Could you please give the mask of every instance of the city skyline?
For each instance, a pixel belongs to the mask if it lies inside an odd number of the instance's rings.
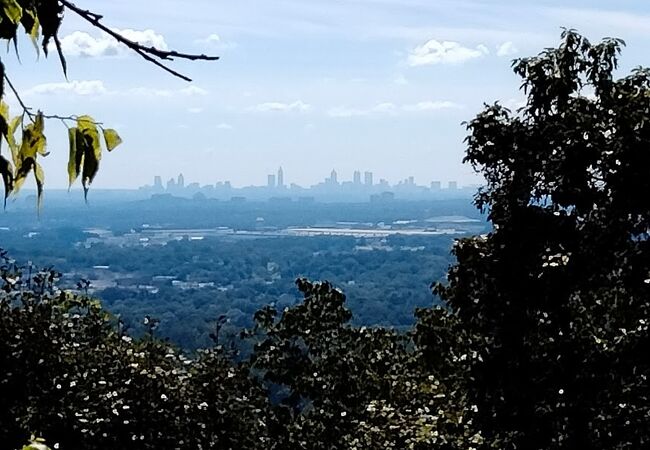
[[[153,185],[144,185],[139,188],[152,187],[158,189],[163,188],[167,190],[190,188],[202,188],[212,186],[224,186],[231,189],[252,188],[288,189],[294,188],[307,189],[323,186],[347,186],[380,187],[391,188],[401,186],[409,186],[424,187],[434,190],[452,190],[478,187],[475,183],[462,185],[456,180],[433,180],[425,184],[417,184],[414,176],[408,176],[392,184],[384,178],[380,178],[378,183],[374,183],[374,173],[370,171],[365,171],[363,183],[359,169],[354,171],[351,179],[340,179],[336,169],[332,169],[329,176],[314,184],[305,186],[292,182],[287,185],[284,181],[284,172],[281,165],[276,173],[267,174],[266,183],[237,185],[232,184],[230,180],[218,180],[213,183],[204,184],[197,182],[191,182],[186,185],[184,173],[179,173],[176,177],[172,176],[164,184],[162,175],[155,175]]]
[[[321,178],[321,168],[334,166],[347,177],[361,167],[394,182],[407,174],[421,180],[449,178],[467,184],[482,182],[469,166],[462,163],[467,132],[461,122],[470,120],[488,103],[498,101],[514,110],[525,100],[518,77],[511,72],[511,60],[532,55],[557,44],[562,27],[576,28],[594,43],[606,36],[622,37],[627,43],[620,60],[620,74],[636,66],[650,66],[650,56],[645,50],[650,44],[650,11],[642,2],[607,3],[601,0],[481,1],[370,0],[347,2],[320,0],[288,0],[279,4],[250,0],[229,3],[195,0],[190,8],[179,10],[177,1],[159,0],[153,13],[147,2],[85,0],[83,6],[102,13],[106,24],[147,45],[222,56],[218,62],[179,62],[175,67],[195,80],[188,84],[152,67],[75,16],[66,17],[60,35],[68,69],[67,81],[55,57],[37,61],[28,36],[18,35],[22,62],[11,52],[2,59],[25,104],[48,114],[88,114],[119,132],[125,143],[102,160],[93,188],[137,188],[157,174],[180,172],[203,184],[228,177],[235,185],[248,185],[276,171],[278,162],[297,185],[311,185]],[[58,121],[46,121],[49,157],[39,159],[47,174],[46,189],[67,188],[67,129]],[[9,91],[5,97],[14,116],[21,107]]]

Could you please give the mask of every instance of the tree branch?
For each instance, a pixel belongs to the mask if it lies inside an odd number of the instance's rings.
[[[4,78],[9,86],[24,112],[29,118],[33,121],[37,114],[32,111],[32,108],[28,107],[23,101],[8,76],[5,73]],[[42,117],[46,119],[56,119],[61,120],[65,125],[65,121],[77,121],[79,117],[75,115],[65,116],[57,115],[53,115],[41,113]],[[102,123],[100,122],[91,122],[101,127]]]
[[[101,23],[102,16],[87,10],[82,9],[67,0],[58,0],[62,5],[78,15],[89,23],[103,31],[138,54],[144,59],[152,63],[173,75],[186,81],[192,81],[190,78],[175,71],[156,59],[170,61],[176,58],[194,61],[198,60],[211,61],[219,60],[219,56],[210,56],[203,54],[191,54],[183,53],[172,50],[162,50],[152,46],[146,46],[125,37]]]

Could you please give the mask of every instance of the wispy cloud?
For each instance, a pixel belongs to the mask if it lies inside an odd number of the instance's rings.
[[[306,112],[311,109],[311,105],[307,104],[300,100],[298,100],[291,103],[275,102],[268,102],[259,104],[249,108],[250,111],[259,112]]]
[[[169,89],[161,89],[149,87],[138,87],[118,89],[110,89],[100,80],[73,80],[68,82],[47,83],[39,84],[25,90],[22,94],[28,97],[33,96],[56,95],[72,95],[92,97],[111,96],[143,97],[154,98],[162,98],[203,96],[209,93],[205,90],[193,85],[185,88],[173,90]]]
[[[205,37],[195,40],[194,42],[201,45],[222,50],[230,49],[235,47],[236,45],[232,42],[225,41],[219,34],[213,33]]]
[[[123,56],[129,53],[129,49],[104,32],[98,37],[82,31],[76,31],[61,38],[61,43],[64,54],[71,56],[86,57],[90,58],[95,57],[108,57]],[[146,46],[152,46],[162,50],[168,50],[168,46],[163,36],[150,29],[144,30],[122,29],[116,29],[114,30],[128,39],[139,43]]]
[[[485,45],[479,45],[475,48],[466,47],[457,42],[451,41],[440,41],[432,39],[412,50],[408,56],[408,64],[413,67],[418,66],[441,64],[460,64],[473,59],[480,58],[490,53]]]
[[[327,113],[328,116],[335,118],[366,117],[366,116],[395,115],[401,113],[428,112],[449,109],[461,109],[462,105],[449,101],[425,101],[412,104],[398,105],[388,102],[378,104],[371,107],[365,108],[336,107],[330,109]]]
[[[233,126],[227,123],[221,123],[217,125],[217,129],[224,130],[229,130],[233,129]]]
[[[517,48],[512,41],[507,41],[497,46],[497,56],[504,57],[513,55],[519,52]]]
[[[84,80],[80,81],[74,80],[69,82],[49,83],[40,84],[28,89],[23,92],[24,96],[45,95],[70,94],[84,96],[94,96],[106,94],[108,91],[101,80]]]

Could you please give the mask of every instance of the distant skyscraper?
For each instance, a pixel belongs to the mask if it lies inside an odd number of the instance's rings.
[[[281,188],[282,187],[284,187],[284,181],[283,170],[281,166],[278,170],[277,175],[277,186]]]
[[[407,182],[409,185],[413,185],[415,184],[414,179],[414,177],[413,176],[409,176]]]
[[[338,184],[338,178],[336,170],[333,169],[331,173],[330,180],[331,183],[334,184]]]
[[[440,190],[441,188],[441,182],[439,181],[432,181],[431,184],[431,190]]]
[[[368,186],[372,186],[373,184],[373,173],[368,171],[367,170],[364,174],[364,184]]]
[[[180,175],[179,173],[177,184],[178,188],[184,188],[185,184],[184,181],[184,177],[182,173]]]
[[[457,190],[458,188],[458,183],[455,181],[450,181],[448,184],[448,189],[451,190]]]
[[[354,171],[353,180],[354,184],[357,185],[361,184],[361,175],[360,171]]]
[[[166,184],[166,190],[169,191],[173,191],[176,187],[176,183],[174,179],[172,178],[168,180]]]
[[[161,190],[165,189],[163,187],[161,176],[155,176],[154,178],[154,182],[153,186],[155,190]]]
[[[267,177],[267,187],[271,188],[275,188],[276,184],[276,178],[274,174],[269,174]]]

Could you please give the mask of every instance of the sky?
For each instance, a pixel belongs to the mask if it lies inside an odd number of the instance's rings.
[[[90,114],[105,126],[117,129],[125,143],[103,158],[95,188],[133,188],[151,182],[155,174],[167,179],[183,173],[187,181],[208,184],[226,180],[237,186],[265,184],[267,175],[283,166],[286,182],[308,186],[325,178],[334,167],[342,180],[351,179],[355,170],[370,171],[392,183],[413,175],[417,184],[454,180],[466,185],[481,182],[469,166],[462,164],[466,131],[461,122],[471,120],[485,103],[500,102],[515,109],[525,100],[510,66],[513,59],[532,55],[558,43],[562,27],[574,28],[594,42],[606,36],[621,37],[628,43],[621,59],[621,76],[635,66],[650,66],[650,6],[646,1],[464,0],[155,0],[76,0],[78,6],[104,15],[103,23],[133,39],[162,48],[222,56],[218,62],[173,62],[173,67],[194,79],[190,84],[173,77],[114,43],[111,39],[68,11],[60,33],[68,63],[68,81],[63,75],[55,54],[39,58],[27,37],[19,38],[20,63],[12,50],[2,57],[7,73],[28,105],[51,114]],[[67,188],[67,131],[59,121],[49,121],[46,126],[50,155],[43,159],[47,188]],[[13,112],[19,111],[9,92],[6,98]]]

